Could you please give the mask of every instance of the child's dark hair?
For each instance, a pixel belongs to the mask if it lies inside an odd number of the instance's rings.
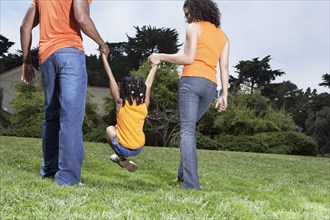
[[[129,77],[124,77],[120,85],[120,96],[123,100],[122,106],[126,105],[125,104],[125,100],[129,100],[128,101],[131,106],[133,104],[133,100],[135,100],[136,104],[139,105],[145,102],[146,88],[145,81],[144,83],[144,78],[137,78],[133,76]]]

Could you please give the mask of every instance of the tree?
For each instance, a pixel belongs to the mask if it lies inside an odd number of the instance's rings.
[[[129,75],[131,71],[139,69],[141,63],[146,60],[149,55],[154,52],[175,53],[177,52],[182,44],[178,45],[178,34],[175,29],[165,28],[159,28],[148,26],[143,26],[142,28],[138,27],[133,27],[136,29],[136,33],[134,37],[127,36],[129,42],[107,43],[108,47],[109,45],[110,53],[108,59],[110,65],[115,78],[117,82],[121,82],[122,78]],[[95,86],[108,87],[108,81],[107,76],[104,72],[102,64],[99,55],[86,56],[86,64],[88,75],[88,84]]]
[[[269,55],[260,60],[258,59],[260,58],[255,58],[251,60],[243,61],[239,61],[239,63],[234,67],[237,69],[238,77],[238,83],[236,79],[231,79],[231,81],[234,81],[237,85],[237,83],[242,84],[246,83],[249,86],[250,90],[251,95],[256,88],[261,88],[270,84],[271,81],[275,80],[276,76],[280,76],[284,74],[286,74],[285,73],[279,70],[272,70],[270,66],[269,61],[271,60],[271,56]]]
[[[145,126],[145,131],[149,137],[147,140],[153,140],[153,144],[149,141],[149,145],[162,146],[168,146],[171,138],[173,134],[177,131],[179,127],[179,123],[177,105],[177,98],[178,84],[179,78],[176,65],[169,65],[161,68],[158,68],[155,80],[152,87],[151,92],[151,102],[149,106],[149,112],[147,120]],[[144,62],[137,71],[132,72],[132,75],[139,77],[146,77],[150,69],[150,65],[146,62]]]
[[[85,112],[84,116],[83,129],[83,133],[86,134],[96,129],[100,121],[100,117],[97,113],[96,111],[97,109],[97,104],[91,102],[91,96],[87,91],[86,99]]]
[[[2,109],[3,95],[3,88],[0,87],[0,109]]]
[[[13,46],[15,43],[8,40],[10,39],[8,39],[1,34],[0,35],[0,59],[2,59],[5,54],[6,56],[6,53],[8,53],[9,48]]]
[[[31,127],[39,127],[40,131],[39,132],[41,135],[41,125],[44,119],[44,97],[41,82],[38,80],[31,84],[26,84],[22,82],[18,82],[14,84],[17,92],[16,98],[11,101],[12,107],[13,105],[14,115],[10,117],[10,128],[13,129]],[[99,122],[99,117],[96,112],[96,104],[91,103],[90,96],[91,95],[87,94],[86,101],[83,129],[84,133],[87,133],[91,131],[96,128]]]
[[[138,69],[142,61],[146,60],[148,56],[154,52],[165,53],[174,53],[178,52],[179,48],[182,44],[178,44],[178,38],[179,34],[175,29],[167,28],[159,28],[148,26],[143,26],[142,28],[133,26],[135,27],[137,34],[133,37],[127,36],[128,40],[125,51],[128,57],[128,61],[132,66],[134,70]]]
[[[102,121],[108,126],[111,125],[115,125],[117,123],[116,120],[116,104],[111,95],[109,89],[109,95],[104,98],[104,111],[106,114],[102,117]]]
[[[215,128],[214,123],[215,119],[217,116],[217,111],[215,108],[215,102],[213,102],[207,111],[202,117],[197,124],[197,131],[204,135],[209,136],[212,138],[216,135],[220,134],[219,133],[219,130]]]
[[[11,53],[8,53],[9,48],[15,44],[15,43],[10,41],[5,37],[2,35],[0,35],[0,73],[1,73],[19,66],[22,65],[22,52],[21,50],[17,50],[15,54]],[[39,69],[38,48],[39,47],[35,47],[31,49],[31,58],[32,64],[35,68]]]
[[[26,84],[22,82],[18,82],[14,85],[17,92],[16,98],[11,101],[12,108],[15,114],[10,118],[10,128],[18,128],[36,126],[41,125],[44,117],[44,111],[43,107],[44,99],[41,85],[41,81],[35,81],[34,84]]]
[[[88,77],[88,85],[93,86],[107,87],[108,85],[108,78],[103,69],[103,66],[98,56],[96,55],[88,55],[90,56],[86,56],[86,66]]]
[[[310,113],[308,118],[306,122],[306,126],[308,129],[308,134],[315,138],[315,139],[318,143],[319,147],[319,153],[323,155],[323,154],[330,153],[330,108],[329,106],[325,106],[319,111],[315,114],[312,112]]]
[[[290,115],[283,110],[275,111],[271,106],[269,99],[261,95],[260,91],[257,91],[252,94],[246,94],[242,92],[234,93],[229,96],[230,103],[226,111],[219,114],[215,117],[214,122],[214,128],[218,130],[219,134],[224,135],[254,135],[258,133],[267,132],[294,131],[296,127]]]
[[[127,76],[133,68],[133,64],[130,62],[126,52],[127,44],[126,42],[121,42],[117,43],[108,43],[109,49],[110,49],[110,53],[108,59],[110,65],[115,78],[117,82],[120,82],[124,76]]]
[[[327,74],[322,75],[322,78],[323,82],[318,85],[323,86],[330,88],[330,74],[329,74],[325,73]]]

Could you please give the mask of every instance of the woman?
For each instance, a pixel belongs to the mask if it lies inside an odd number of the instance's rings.
[[[183,188],[188,189],[200,189],[200,185],[199,181],[195,131],[196,133],[196,123],[208,109],[215,97],[217,90],[216,68],[218,61],[220,68],[220,75],[222,92],[216,103],[216,108],[218,112],[225,111],[227,106],[228,84],[229,72],[228,68],[229,64],[229,41],[227,37],[220,28],[220,13],[216,3],[211,0],[186,0],[183,5],[183,9],[188,25],[186,31],[186,38],[183,53],[171,54],[152,54],[148,59],[150,63],[157,64],[162,61],[184,66],[179,84],[179,112],[181,131],[180,156],[180,164],[176,181],[183,182]]]

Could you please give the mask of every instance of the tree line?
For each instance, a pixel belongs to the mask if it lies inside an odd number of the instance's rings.
[[[305,143],[310,143],[310,136],[318,148],[310,155],[330,153],[330,93],[317,94],[317,90],[309,88],[305,90],[298,88],[292,81],[284,81],[280,83],[274,83],[276,77],[286,74],[283,70],[273,70],[270,65],[271,55],[261,58],[257,57],[250,60],[241,60],[234,66],[238,77],[230,76],[230,91],[228,112],[219,114],[211,107],[198,124],[198,134],[199,148],[289,153],[295,152],[287,149],[278,150],[279,146],[272,146],[260,142],[269,136],[276,137],[280,141],[279,134],[282,134],[281,138],[293,140],[300,135],[307,138]],[[150,67],[145,61],[152,52],[169,53],[177,53],[181,45],[178,41],[178,34],[175,29],[144,26],[135,28],[136,32],[135,36],[127,36],[127,42],[107,43],[110,49],[109,61],[117,81],[121,81],[122,77],[129,75],[146,76]],[[157,146],[178,146],[179,130],[177,103],[177,93],[179,77],[178,66],[166,63],[162,63],[159,68],[152,92],[149,114],[146,121],[145,130],[147,137],[146,145]],[[38,136],[43,116],[41,84],[36,83],[30,86],[18,83],[16,87],[18,94],[16,99],[11,102],[16,114],[7,119],[2,118],[7,129],[2,134],[26,133],[31,132],[30,136]],[[104,129],[106,125],[115,123],[115,106],[110,94],[105,100],[105,115],[98,115],[95,110],[97,106],[87,99],[85,120],[83,128],[85,136],[85,140],[105,142]],[[88,74],[88,84],[92,86],[108,87],[108,79],[103,70],[99,55],[86,55],[86,62]],[[15,44],[0,34],[0,71],[2,72],[21,65],[21,51],[14,54],[8,53],[9,48]],[[330,88],[329,74],[325,73],[320,81],[320,85]],[[37,48],[33,48],[32,53],[32,62],[38,68]],[[306,144],[307,148],[312,148],[310,144]],[[247,149],[246,146],[250,143],[251,147]],[[299,154],[304,154],[302,149]],[[233,140],[237,141],[230,144]]]

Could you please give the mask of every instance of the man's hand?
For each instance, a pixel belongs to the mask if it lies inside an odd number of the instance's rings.
[[[35,77],[34,69],[32,65],[33,64],[24,64],[23,62],[22,71],[21,80],[25,83],[29,84],[33,82],[33,80]]]
[[[99,46],[99,51],[106,56],[106,59],[109,55],[109,51],[110,52],[108,45],[105,43],[103,43],[103,44]]]

